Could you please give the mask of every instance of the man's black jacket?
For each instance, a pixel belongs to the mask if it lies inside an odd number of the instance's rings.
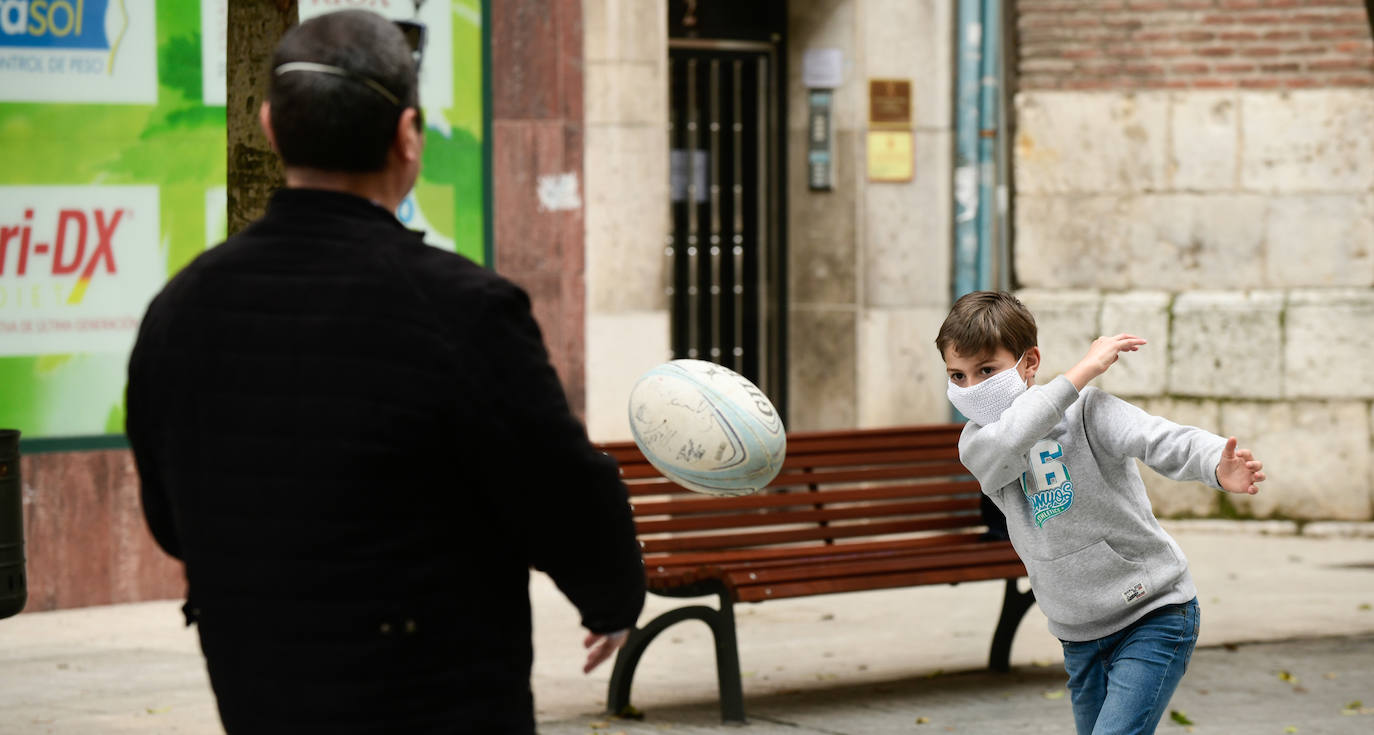
[[[528,567],[546,571],[580,610],[584,626],[599,634],[632,626],[643,604],[644,576],[625,490],[614,462],[594,449],[567,403],[523,290],[460,256],[429,247],[380,206],[346,194],[289,188],[275,194],[266,217],[196,259],[166,285],[147,311],[129,366],[127,429],[141,479],[145,516],[158,543],[187,564],[188,619],[196,622],[223,720],[230,732],[533,732]]]

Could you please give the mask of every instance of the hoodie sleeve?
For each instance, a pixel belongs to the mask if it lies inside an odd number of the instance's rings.
[[[1047,385],[1032,387],[1014,401],[996,422],[981,427],[970,422],[960,438],[960,460],[979,482],[985,493],[993,493],[1019,477],[1026,468],[1025,456],[1035,442],[1046,436],[1063,417],[1068,408],[1078,399],[1078,391],[1066,377],[1060,375]]]
[[[1177,424],[1161,417],[1152,415],[1121,399],[1099,390],[1089,389],[1086,393],[1085,418],[1089,425],[1088,435],[1110,454],[1137,458],[1160,474],[1175,480],[1201,482],[1220,490],[1215,473],[1226,439],[1199,428]]]

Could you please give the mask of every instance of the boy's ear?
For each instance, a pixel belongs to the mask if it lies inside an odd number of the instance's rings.
[[[1023,372],[1023,376],[1027,382],[1032,384],[1040,366],[1041,354],[1038,346],[1032,346],[1027,351],[1024,358],[1022,368]]]

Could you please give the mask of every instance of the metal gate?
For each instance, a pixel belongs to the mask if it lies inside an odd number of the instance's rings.
[[[672,217],[666,247],[672,315],[672,346],[675,357],[702,359],[725,365],[754,381],[786,416],[784,351],[785,303],[780,200],[782,189],[779,153],[779,75],[776,46],[766,42],[671,39],[669,46],[670,110],[669,123]]]

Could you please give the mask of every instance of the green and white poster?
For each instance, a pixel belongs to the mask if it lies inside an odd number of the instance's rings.
[[[162,284],[188,261],[225,238],[226,165],[225,105],[227,0],[0,0],[0,289],[0,428],[18,428],[30,448],[119,445],[123,433],[125,369],[141,315]],[[396,19],[417,19],[429,29],[420,85],[427,126],[424,162],[420,181],[397,213],[409,227],[426,230],[428,242],[483,262],[484,233],[482,0],[431,1],[418,4],[401,0],[299,0],[301,18],[348,7],[367,8]]]

